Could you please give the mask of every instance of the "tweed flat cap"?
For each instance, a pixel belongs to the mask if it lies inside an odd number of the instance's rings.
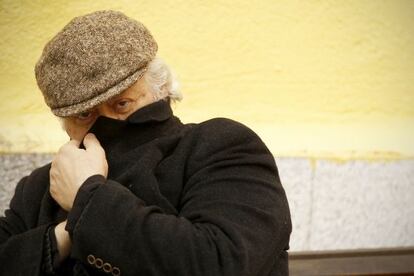
[[[45,101],[55,115],[64,117],[74,115],[86,111],[116,95],[122,92],[133,84],[144,74],[147,65],[155,56],[158,48],[156,42],[146,27],[139,22],[117,11],[98,11],[93,13],[74,18],[54,37],[45,45],[42,54],[35,67],[35,74],[38,85],[43,94]]]

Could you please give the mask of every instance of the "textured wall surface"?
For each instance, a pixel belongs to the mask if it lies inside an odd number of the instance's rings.
[[[287,193],[292,214],[293,230],[291,238],[291,251],[310,250],[323,250],[369,248],[405,246],[414,246],[414,161],[374,162],[357,161],[340,163],[324,160],[314,162],[308,159],[298,158],[276,158],[281,179]],[[0,155],[0,162],[5,165],[0,168],[0,178],[3,182],[0,186],[0,215],[5,210],[14,191],[15,186],[21,177],[28,174],[34,168],[45,164],[51,160],[52,156],[40,154],[12,155]]]
[[[292,250],[326,250],[410,246],[414,246],[414,160],[409,160],[386,162],[353,161],[340,163],[326,160],[308,160],[300,158],[279,158],[277,162],[282,182],[287,192],[292,215],[293,227],[291,246]]]
[[[175,106],[175,113],[185,122],[197,122],[217,116],[228,117],[245,123],[260,135],[277,158],[281,177],[288,194],[294,223],[292,250],[305,250],[414,245],[414,142],[414,0],[291,1],[197,1],[155,0],[151,1],[33,0],[0,0],[0,152],[8,153],[0,156],[0,212],[4,211],[18,178],[50,159],[50,155],[9,155],[17,152],[52,153],[68,139],[45,105],[35,82],[33,68],[46,42],[73,17],[101,9],[117,9],[143,22],[152,32],[159,44],[159,54],[176,72],[182,84],[184,101]]]
[[[4,211],[9,205],[10,200],[14,193],[14,190],[19,180],[23,177],[31,173],[34,169],[39,167],[51,161],[53,155],[47,154],[1,154],[0,157],[0,182],[0,216],[2,216]]]
[[[349,158],[387,158],[414,157],[414,62],[414,1],[296,1],[160,1],[117,1],[103,0],[47,1],[1,0],[0,5],[0,116],[0,151],[54,151],[66,139],[58,124],[49,113],[36,86],[33,69],[45,43],[72,18],[99,9],[117,9],[145,23],[152,32],[159,44],[159,53],[175,70],[180,78],[185,99],[175,110],[185,122],[198,121],[217,116],[229,117],[246,123],[260,134],[276,156],[299,156]]]

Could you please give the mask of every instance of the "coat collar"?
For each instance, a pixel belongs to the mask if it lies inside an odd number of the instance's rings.
[[[174,116],[169,102],[161,100],[143,107],[134,112],[126,120],[119,120],[106,117],[99,117],[88,132],[94,133],[97,138],[106,152],[109,159],[115,158],[143,144],[153,140],[167,135],[171,135],[181,129],[183,125],[179,119]]]
[[[135,124],[139,124],[151,122],[161,122],[166,120],[173,116],[173,113],[169,101],[163,100],[158,101],[150,104],[139,109],[130,115],[126,120],[129,123]]]

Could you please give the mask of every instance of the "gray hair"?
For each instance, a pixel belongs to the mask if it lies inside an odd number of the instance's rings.
[[[167,64],[159,57],[155,57],[152,61],[149,62],[147,69],[143,77],[151,92],[153,93],[156,100],[165,99],[169,98],[174,102],[182,100],[182,95],[179,89],[179,83],[175,75],[171,70]]]

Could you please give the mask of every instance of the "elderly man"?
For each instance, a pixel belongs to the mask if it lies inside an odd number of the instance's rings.
[[[35,69],[38,85],[53,113],[61,118],[63,126],[71,140],[62,146],[51,163],[34,171],[19,182],[9,208],[0,219],[0,275],[7,275],[212,275],[259,276],[288,274],[287,255],[291,225],[288,205],[272,155],[257,135],[245,126],[229,119],[217,118],[197,124],[184,124],[172,113],[170,102],[181,99],[175,80],[167,66],[156,56],[157,44],[149,32],[142,24],[116,11],[98,11],[72,20],[46,45]]]

